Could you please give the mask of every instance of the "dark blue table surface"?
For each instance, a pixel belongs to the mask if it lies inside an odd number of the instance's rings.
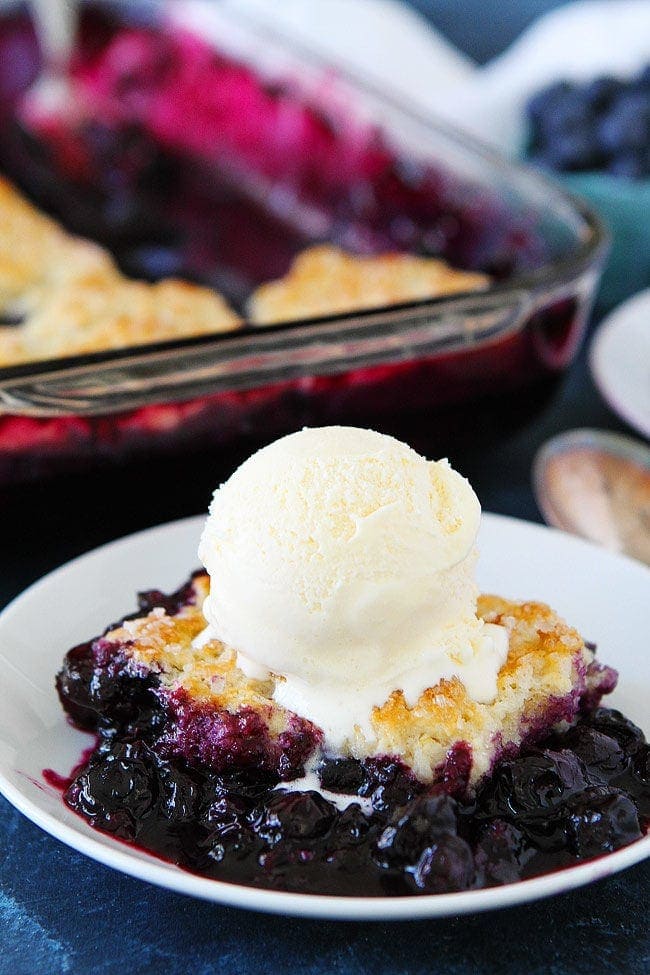
[[[0,975],[115,975],[138,975],[154,971],[171,975],[245,975],[249,973],[341,973],[345,975],[497,973],[504,975],[615,973],[646,975],[650,972],[650,938],[648,922],[649,864],[642,865],[590,887],[546,901],[485,915],[421,922],[364,924],[305,921],[257,915],[204,903],[152,887],[96,864],[48,837],[0,798]],[[211,490],[242,460],[251,446],[242,444],[230,450],[171,465],[154,460],[117,471],[77,475],[0,491],[3,539],[0,578],[0,607],[38,576],[93,546],[151,524],[206,510]],[[530,465],[538,445],[556,432],[578,426],[624,429],[601,402],[588,376],[584,353],[541,413],[517,432],[501,435],[484,450],[461,444],[453,455],[454,464],[471,478],[485,509],[540,520],[530,488]],[[412,0],[455,43],[481,61],[493,55],[509,43],[532,18],[558,4],[552,0]],[[431,457],[436,455],[436,444],[426,423],[397,432]]]

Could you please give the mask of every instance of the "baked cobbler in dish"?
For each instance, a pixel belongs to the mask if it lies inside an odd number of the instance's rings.
[[[94,243],[68,234],[61,225],[35,208],[8,182],[0,177],[0,367],[4,366],[227,331],[241,327],[242,321],[217,291],[178,279],[163,279],[153,283],[129,279],[122,275],[106,250]],[[362,258],[328,246],[308,248],[296,261],[288,278],[261,286],[250,301],[251,323],[265,324],[402,302],[487,287],[488,279],[483,275],[454,270],[440,260],[396,254]]]
[[[616,673],[596,660],[595,649],[546,605],[478,594],[473,578],[479,507],[470,485],[443,461],[430,463],[390,437],[349,428],[322,428],[288,436],[254,455],[216,492],[199,551],[206,566],[175,593],[142,592],[138,611],[68,653],[56,682],[61,701],[74,725],[97,734],[97,747],[65,786],[65,802],[95,827],[192,870],[221,880],[286,890],[368,896],[438,893],[507,883],[610,852],[641,837],[650,816],[650,751],[641,731],[620,714],[599,705],[616,684]]]
[[[372,286],[401,303],[413,299],[396,288],[394,271],[410,258],[423,269],[422,260],[518,287],[532,299],[513,328],[510,290],[490,288],[457,305],[458,316],[448,305],[414,312],[422,326],[405,340],[409,317],[386,306],[363,323],[364,342],[345,345],[346,366],[323,363],[340,352],[332,324],[324,347],[312,346],[320,363],[317,376],[299,348],[307,333],[286,334],[288,355],[302,364],[274,382],[256,359],[248,380],[255,388],[227,388],[209,395],[195,383],[161,382],[159,358],[140,353],[149,375],[135,402],[134,386],[106,397],[95,384],[92,398],[71,415],[43,416],[67,406],[41,399],[40,415],[0,417],[0,476],[15,479],[97,458],[119,460],[132,453],[220,443],[256,429],[271,438],[304,422],[333,422],[463,403],[484,397],[487,415],[504,413],[504,397],[513,398],[507,421],[533,412],[577,350],[603,244],[597,222],[555,196],[545,208],[536,181],[486,158],[460,136],[394,106],[359,80],[347,79],[294,50],[290,38],[273,38],[224,4],[125,2],[120,4],[89,1],[79,5],[79,28],[70,65],[72,104],[59,101],[34,115],[33,93],[43,66],[27,4],[4,4],[0,12],[0,171],[73,235],[102,244],[127,280],[187,279],[223,296],[232,310],[187,311],[177,333],[188,337],[194,317],[206,332],[245,313],[252,295],[269,283],[285,281],[297,256],[321,244],[382,263],[389,254],[390,283]],[[106,348],[103,324],[96,339],[89,317],[75,315],[75,342],[50,318],[27,343],[10,312],[5,316],[0,365]],[[116,344],[173,339],[158,319],[162,298],[146,313],[147,329],[124,327],[120,301]],[[22,397],[37,394],[26,369],[20,366]],[[264,336],[249,342],[278,349],[286,337]],[[183,375],[198,352],[178,348]],[[243,348],[249,339],[237,334],[216,345]],[[244,43],[230,45],[228,22]],[[338,300],[328,279],[328,301]],[[291,309],[293,322],[305,313]],[[375,270],[364,262],[370,282]]]

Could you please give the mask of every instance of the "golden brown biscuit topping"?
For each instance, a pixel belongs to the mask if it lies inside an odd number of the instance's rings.
[[[594,656],[578,633],[545,604],[534,602],[518,603],[487,595],[479,598],[478,613],[486,622],[507,626],[510,636],[508,657],[498,676],[498,697],[486,705],[472,700],[459,679],[444,680],[424,692],[412,709],[398,690],[372,714],[373,741],[359,731],[341,752],[357,758],[384,754],[397,755],[424,781],[430,780],[452,747],[460,741],[469,745],[472,755],[471,784],[475,784],[491,767],[497,755],[510,746],[518,747],[538,724],[548,731],[544,723],[554,702],[583,694],[587,689],[586,671]],[[266,722],[272,735],[285,728],[290,714],[273,700],[273,682],[250,679],[237,667],[235,651],[214,640],[196,648],[193,643],[206,624],[200,607],[210,587],[207,576],[199,573],[194,580],[197,604],[184,606],[176,616],[167,616],[162,608],[124,624],[103,637],[108,642],[127,646],[133,664],[159,674],[163,685],[171,692],[182,690],[196,700],[234,713],[244,707],[254,709]]]
[[[305,250],[296,258],[288,274],[281,279],[264,284],[255,291],[249,303],[250,320],[261,326],[284,321],[313,318],[361,309],[366,309],[485,289],[490,284],[487,276],[455,269],[438,259],[395,253],[366,257],[356,256],[329,245],[319,245]]]
[[[21,319],[21,324],[0,326],[0,366],[104,350],[230,330],[238,327],[240,320],[219,294],[207,288],[171,279],[152,284],[128,279],[121,274],[106,251],[96,244],[69,235],[56,222],[37,210],[5,180],[0,177],[0,318]]]

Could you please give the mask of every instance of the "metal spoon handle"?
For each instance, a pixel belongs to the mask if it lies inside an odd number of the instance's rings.
[[[32,13],[42,50],[46,69],[63,71],[67,69],[74,45],[78,22],[78,0],[30,0]]]

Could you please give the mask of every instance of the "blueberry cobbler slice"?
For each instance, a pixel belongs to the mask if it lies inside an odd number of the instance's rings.
[[[478,594],[473,578],[479,506],[468,483],[444,461],[430,463],[390,437],[350,428],[324,428],[291,435],[252,456],[216,493],[198,552],[206,566],[173,594],[142,592],[138,611],[67,654],[56,685],[72,723],[97,735],[96,748],[66,786],[64,800],[93,826],[198,873],[225,881],[300,892],[374,896],[448,892],[507,883],[611,852],[640,838],[650,816],[650,755],[642,732],[622,715],[599,704],[616,683],[616,673],[597,662],[593,648],[546,605]]]

